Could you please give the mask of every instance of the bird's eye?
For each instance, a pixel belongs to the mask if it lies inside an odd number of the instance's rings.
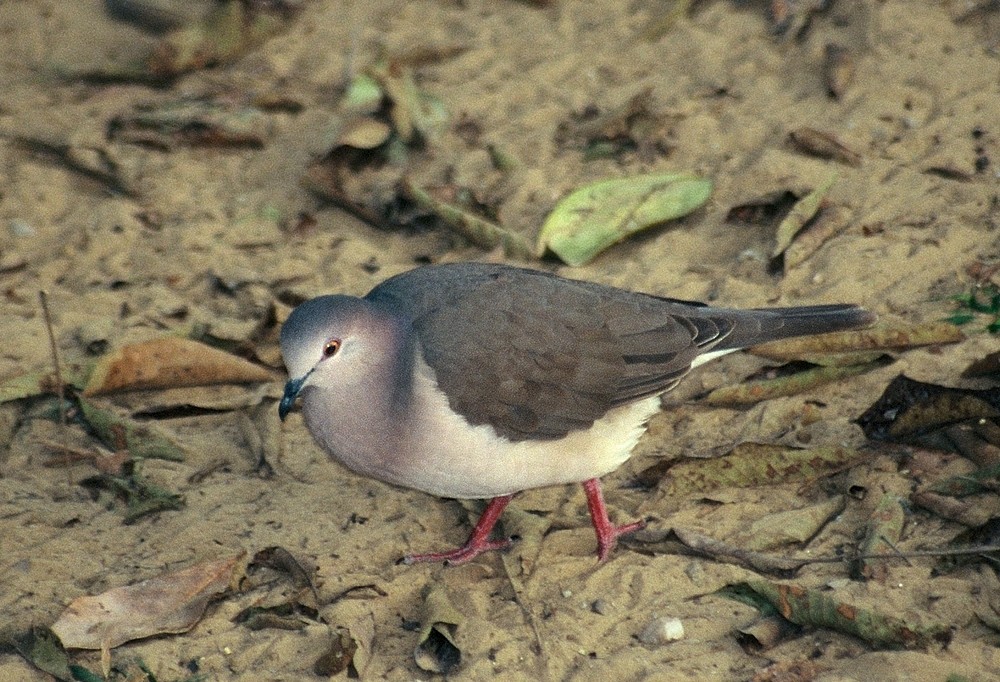
[[[334,355],[338,352],[341,346],[341,341],[338,339],[332,339],[325,344],[323,351],[323,357],[326,358],[332,357]]]

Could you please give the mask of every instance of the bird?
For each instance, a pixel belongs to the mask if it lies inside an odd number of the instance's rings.
[[[523,490],[575,483],[583,485],[598,544],[598,561],[606,561],[620,537],[644,527],[643,520],[616,526],[609,517],[599,480],[628,460],[649,419],[660,409],[660,396],[675,387],[691,368],[723,354],[778,339],[870,326],[876,316],[852,303],[757,309],[729,309],[565,278],[547,271],[498,264],[469,262],[421,266],[387,279],[362,297],[334,294],[309,299],[293,309],[280,331],[280,348],[289,376],[278,408],[282,422],[299,400],[307,430],[331,457],[358,474],[444,498],[489,500],[464,546],[452,550],[406,555],[401,561],[464,564],[484,552],[510,547],[510,538],[492,539],[492,529],[513,497]]]

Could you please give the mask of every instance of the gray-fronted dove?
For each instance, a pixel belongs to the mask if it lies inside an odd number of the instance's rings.
[[[290,376],[278,411],[283,419],[300,396],[306,425],[318,443],[334,458],[355,472],[386,482],[449,498],[487,498],[491,500],[465,545],[453,551],[408,556],[405,561],[467,562],[481,552],[508,546],[509,540],[490,540],[491,530],[515,493],[534,488],[582,481],[598,542],[598,557],[605,560],[619,536],[642,527],[642,521],[616,527],[609,519],[598,479],[624,464],[660,403],[660,395],[674,387],[692,367],[727,352],[782,338],[856,328],[872,324],[874,315],[854,305],[824,305],[775,309],[740,310],[717,308],[562,278],[549,273],[495,264],[465,263],[422,267],[384,281],[362,298],[332,294],[309,300],[295,309],[281,329],[281,351]]]

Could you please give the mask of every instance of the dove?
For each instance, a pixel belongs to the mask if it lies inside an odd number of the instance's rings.
[[[405,556],[405,563],[440,561],[460,565],[487,551],[509,547],[510,538],[492,539],[492,531],[512,497],[523,490],[582,482],[597,540],[599,561],[607,560],[619,537],[643,527],[643,520],[616,526],[609,517],[599,480],[627,461],[652,415],[660,409],[660,398],[696,366],[722,354],[779,339],[869,326],[876,316],[856,305],[840,304],[745,310],[715,307],[560,277],[548,272],[499,264],[455,263],[420,267],[383,281],[363,297],[335,294],[309,299],[294,309],[281,328],[280,348],[289,376],[278,410],[283,421],[299,400],[307,430],[332,458],[358,474],[444,498],[489,500],[466,543],[458,549]]]

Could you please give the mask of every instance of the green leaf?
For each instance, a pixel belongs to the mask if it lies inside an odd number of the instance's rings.
[[[539,256],[549,249],[568,265],[575,266],[585,264],[606,248],[645,228],[687,215],[707,202],[713,186],[711,181],[687,173],[638,176],[597,182],[577,189],[557,204],[542,226],[536,251]]]

